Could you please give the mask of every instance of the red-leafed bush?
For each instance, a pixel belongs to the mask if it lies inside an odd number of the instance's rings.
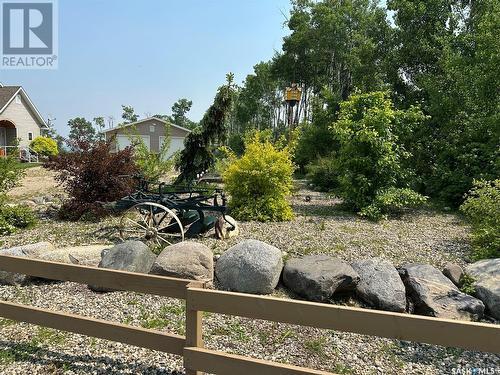
[[[103,207],[103,203],[117,200],[131,193],[136,188],[132,176],[138,172],[133,160],[133,152],[130,147],[115,153],[110,153],[110,143],[101,141],[94,143],[80,142],[74,152],[61,154],[50,159],[44,166],[56,172],[56,181],[65,188],[69,198],[63,205],[60,212],[62,218],[76,220],[89,214],[94,217],[102,216],[107,212]]]

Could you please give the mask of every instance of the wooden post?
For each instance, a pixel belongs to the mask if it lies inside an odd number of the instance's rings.
[[[186,347],[192,347],[203,348],[204,344],[202,335],[203,333],[203,328],[202,323],[203,313],[204,312],[192,309],[190,301],[186,297]],[[192,369],[186,368],[186,375],[203,375],[203,372]],[[186,291],[190,286],[188,284]]]

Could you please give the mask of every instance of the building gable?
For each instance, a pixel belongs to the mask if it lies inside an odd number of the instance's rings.
[[[148,138],[150,143],[150,149],[155,152],[158,152],[161,146],[162,140],[164,140],[166,136],[165,131],[165,126],[167,122],[158,118],[152,117],[134,123],[116,127],[109,129],[104,132],[108,141],[113,140],[113,138],[123,136],[138,135]],[[171,124],[168,135],[173,139],[179,139],[182,144],[184,139],[190,132],[190,130],[181,127],[173,124]]]
[[[31,100],[25,91],[21,86],[0,86],[0,118],[5,119],[9,119],[9,115],[13,112],[18,112],[22,108],[18,106],[21,104],[23,109],[28,112],[30,116],[40,129],[47,127],[46,123],[36,107]]]

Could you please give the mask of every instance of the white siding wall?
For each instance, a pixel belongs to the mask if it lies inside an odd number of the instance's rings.
[[[21,138],[19,146],[24,147],[29,146],[28,133],[32,131],[34,138],[40,135],[40,128],[31,112],[25,103],[24,99],[21,96],[21,104],[16,103],[15,98],[8,106],[0,115],[0,120],[10,120],[15,124],[17,132],[17,138]]]

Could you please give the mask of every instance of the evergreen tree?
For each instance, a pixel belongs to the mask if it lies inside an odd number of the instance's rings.
[[[214,150],[218,144],[226,142],[227,132],[225,124],[226,117],[231,107],[231,102],[233,86],[232,82],[234,77],[230,72],[227,76],[227,84],[220,87],[215,97],[214,102],[207,111],[201,121],[200,126],[187,136],[185,140],[185,147],[181,152],[180,159],[176,166],[181,171],[177,179],[177,183],[186,182],[191,182],[196,179],[199,174],[204,172],[214,165]]]

